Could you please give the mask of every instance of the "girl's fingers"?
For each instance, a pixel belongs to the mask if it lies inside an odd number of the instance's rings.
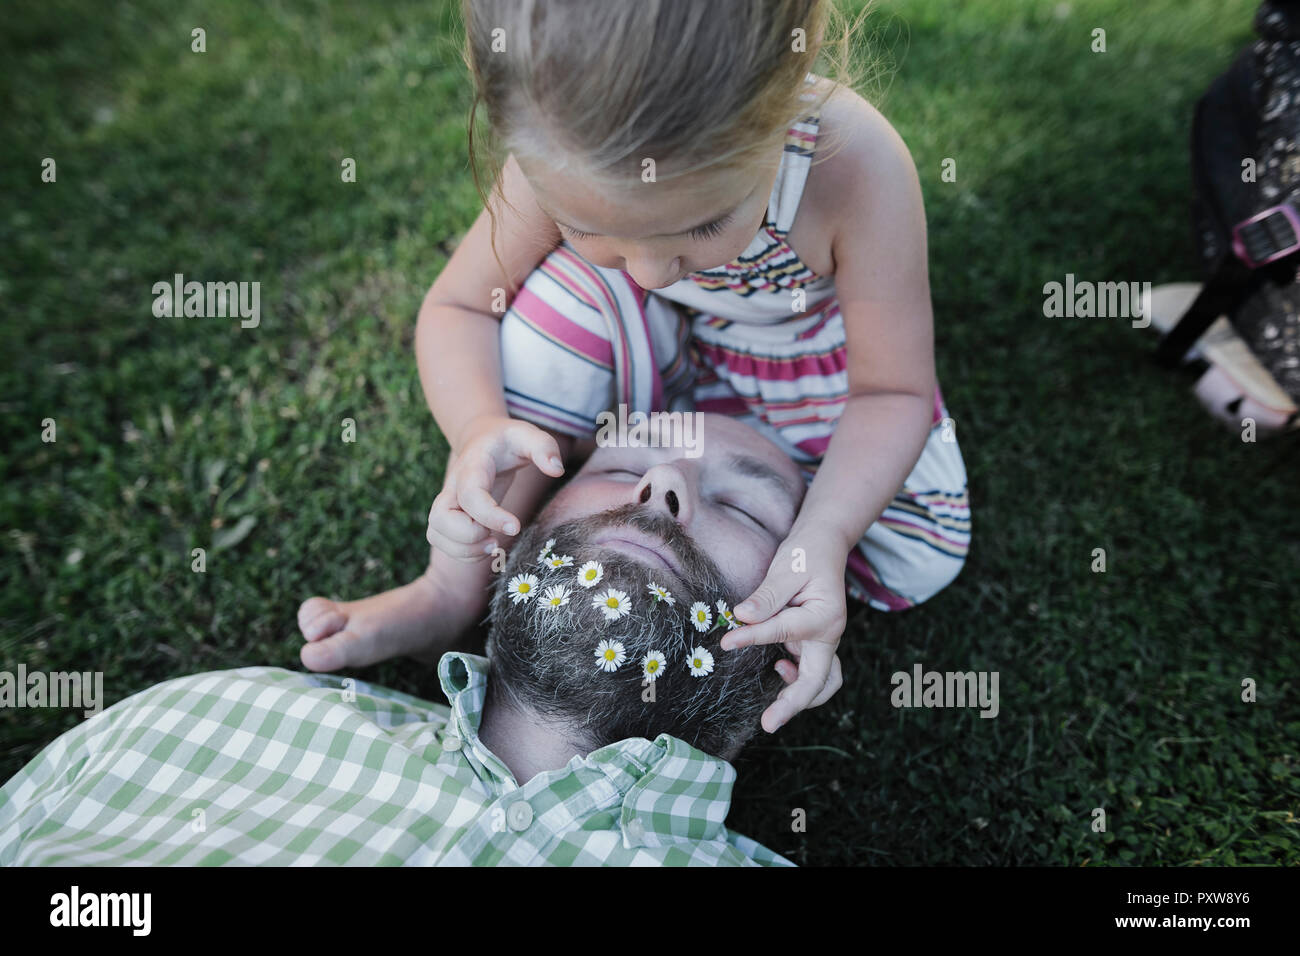
[[[491,529],[485,527],[458,508],[435,507],[430,516],[428,534],[432,545],[432,536],[436,535],[456,543],[481,547],[483,543],[492,533]]]
[[[522,455],[529,457],[539,470],[552,477],[562,477],[564,470],[558,444],[552,435],[534,426],[528,430],[526,439],[517,449]]]
[[[428,539],[432,547],[454,559],[468,563],[475,563],[491,556],[500,545],[495,539],[489,538],[479,543],[468,544],[452,540],[432,533]]]
[[[810,707],[823,690],[832,672],[835,652],[832,647],[818,643],[809,643],[803,649],[796,680],[788,685],[762,716],[762,726],[768,733],[773,733],[800,712]]]
[[[461,509],[480,524],[492,530],[509,535],[517,534],[521,528],[518,519],[508,511],[500,507],[490,494],[490,490],[493,480],[486,470],[481,469],[472,473],[471,479],[457,482],[458,491],[457,503]]]
[[[832,662],[831,672],[821,692],[814,698],[809,707],[814,708],[822,705],[841,689],[843,683],[840,660],[836,654]]]
[[[791,684],[797,679],[798,673],[798,665],[791,661],[782,659],[776,662],[775,667],[778,673],[787,685]]]
[[[815,616],[802,606],[785,607],[773,617],[757,624],[744,625],[728,632],[719,643],[723,650],[732,650],[755,645],[805,641],[818,637],[821,631]]]

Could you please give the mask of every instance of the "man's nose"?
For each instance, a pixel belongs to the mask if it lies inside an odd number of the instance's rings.
[[[693,517],[694,497],[690,477],[676,464],[657,464],[647,470],[634,490],[636,500],[653,510],[667,514],[680,525],[689,525]]]

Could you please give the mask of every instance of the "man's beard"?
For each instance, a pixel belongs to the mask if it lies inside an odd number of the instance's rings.
[[[727,626],[702,633],[690,622],[689,609],[697,601],[709,607],[711,626],[719,621],[719,598],[730,608],[746,595],[729,586],[721,570],[670,517],[634,503],[545,528],[539,519],[519,535],[494,589],[488,650],[493,675],[488,687],[492,694],[566,727],[576,744],[588,750],[629,737],[652,737],[663,731],[718,755],[751,735],[763,708],[783,685],[772,664],[784,654],[771,645],[724,652],[718,644]],[[680,578],[607,546],[588,543],[602,532],[615,527],[634,528],[661,541],[681,573]],[[593,599],[612,588],[625,594],[631,608],[627,615],[611,621]],[[621,643],[626,660],[611,673],[598,666],[596,651],[602,639]],[[713,673],[693,677],[688,661],[695,647],[704,647],[713,657]],[[524,600],[510,594],[506,583],[522,574],[535,575],[539,582]],[[577,569],[590,560],[599,561],[604,574],[590,589],[579,584]],[[652,689],[643,672],[643,660],[654,650],[666,658]],[[538,559],[547,539],[554,539],[551,555],[572,557],[570,566],[553,570]],[[551,611],[543,600],[551,587],[568,588],[568,604]],[[651,582],[669,590],[676,603],[656,600],[648,589]]]

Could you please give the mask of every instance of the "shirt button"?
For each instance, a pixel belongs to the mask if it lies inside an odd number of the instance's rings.
[[[634,842],[642,842],[645,836],[645,830],[643,825],[640,820],[636,818],[632,818],[627,825],[627,834],[630,840]]]
[[[462,742],[460,738],[456,736],[447,736],[444,741],[444,749],[448,751],[457,751],[462,747]]]
[[[525,801],[519,801],[510,806],[507,812],[507,820],[512,830],[523,831],[530,825],[533,819],[533,811],[531,805]]]

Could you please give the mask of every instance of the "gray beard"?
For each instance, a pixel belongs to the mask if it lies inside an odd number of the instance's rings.
[[[772,645],[725,652],[719,647],[723,629],[702,634],[691,624],[688,611],[693,601],[705,602],[717,622],[716,602],[720,597],[730,606],[746,596],[728,585],[720,569],[670,517],[633,504],[544,528],[540,519],[518,536],[505,568],[494,585],[487,652],[493,669],[488,691],[508,705],[570,729],[575,743],[587,751],[627,737],[651,737],[666,731],[716,755],[725,737],[753,711],[753,723],[784,684],[771,665],[784,654]],[[676,558],[685,580],[677,583],[662,568],[651,567],[622,553],[586,543],[600,532],[614,526],[632,527],[662,539]],[[611,623],[591,600],[610,587],[625,592],[632,603],[631,614]],[[614,673],[599,670],[595,650],[602,639],[618,640],[625,646],[626,660]],[[540,580],[535,595],[526,601],[512,602],[506,582],[519,573],[532,573]],[[695,646],[707,647],[714,659],[714,672],[704,677],[693,677],[685,661]],[[548,538],[555,538],[552,554],[573,556],[572,566],[555,571],[540,564],[537,556]],[[659,651],[668,659],[652,690],[643,678],[642,660],[651,651]],[[593,558],[603,564],[603,577],[590,589],[577,584],[577,568]],[[552,612],[536,600],[557,583],[569,588],[569,604]],[[646,588],[650,580],[668,589],[677,601],[673,606],[654,600]]]

